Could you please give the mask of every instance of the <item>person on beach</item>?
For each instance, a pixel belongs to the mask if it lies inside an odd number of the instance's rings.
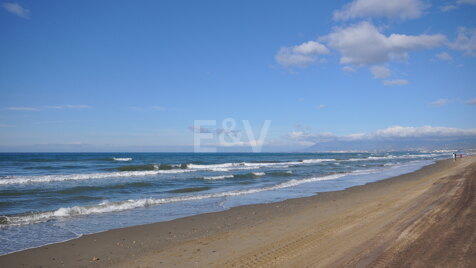
[[[456,160],[456,153],[453,153],[453,158],[455,162]]]

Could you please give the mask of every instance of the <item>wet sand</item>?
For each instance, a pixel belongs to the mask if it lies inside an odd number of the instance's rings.
[[[242,206],[225,211],[198,215],[170,221],[113,230],[81,237],[73,240],[0,256],[0,267],[254,267],[458,267],[476,267],[476,156],[461,159],[457,161],[445,160],[412,173],[335,192],[320,193],[315,196],[288,200],[276,203]]]

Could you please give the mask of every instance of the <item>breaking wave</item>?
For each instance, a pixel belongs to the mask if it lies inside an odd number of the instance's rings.
[[[316,164],[326,162],[349,161],[364,161],[386,159],[413,158],[431,157],[436,155],[409,155],[395,156],[391,155],[379,157],[371,156],[367,158],[355,158],[339,160],[333,159],[306,159],[298,161],[276,162],[250,162],[232,163],[210,164],[156,164],[134,165],[128,165],[115,168],[115,172],[70,174],[39,175],[29,176],[6,176],[0,177],[0,186],[4,185],[34,183],[42,183],[68,181],[95,179],[120,178],[129,177],[140,177],[157,175],[162,174],[172,174],[188,172],[210,171],[211,172],[226,172],[236,170],[254,170],[262,168],[287,168],[291,166],[310,164]],[[203,178],[210,180],[231,178],[230,175],[222,175],[218,176],[211,176]],[[117,161],[129,161],[133,158],[113,158]]]
[[[130,161],[134,158],[119,158],[113,157],[112,159],[115,161],[120,161],[127,162],[125,161]]]
[[[298,180],[294,179],[271,186],[242,190],[231,191],[190,196],[181,196],[166,198],[149,198],[112,202],[105,201],[96,205],[88,206],[78,206],[56,209],[58,210],[27,214],[7,216],[0,216],[0,225],[21,225],[42,222],[62,218],[87,215],[114,212],[159,205],[164,204],[178,202],[190,201],[213,198],[218,198],[245,195],[291,187],[306,183],[326,180],[330,180],[342,177],[348,174],[334,174],[325,176]]]
[[[207,176],[203,177],[203,179],[208,180],[220,180],[232,178],[242,178],[240,179],[247,178],[255,178],[267,175],[272,176],[292,176],[292,172],[290,169],[289,171],[285,171],[281,172],[282,171],[270,172],[267,173],[263,172],[253,172],[241,174],[227,175],[211,176]]]
[[[190,171],[178,169],[176,170],[162,170],[140,171],[131,171],[115,172],[103,173],[81,174],[52,175],[26,176],[5,176],[0,179],[0,185],[22,184],[31,183],[47,183],[51,182],[72,181],[80,180],[101,179],[115,178],[134,177],[139,177],[155,175],[162,174],[168,174],[188,172]]]
[[[203,179],[208,180],[220,180],[230,178],[232,178],[236,175],[220,175],[218,176],[207,176],[203,177]]]

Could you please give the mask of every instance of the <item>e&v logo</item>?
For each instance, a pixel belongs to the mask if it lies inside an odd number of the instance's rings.
[[[268,132],[271,121],[269,120],[265,120],[261,128],[258,138],[256,137],[249,120],[242,120],[242,124],[244,128],[244,136],[242,130],[237,129],[237,124],[235,119],[231,118],[226,118],[221,123],[221,128],[216,128],[217,124],[217,120],[194,120],[194,126],[191,128],[194,133],[194,152],[216,152],[218,147],[234,147],[232,146],[240,147],[247,146],[251,147],[252,152],[261,152],[261,150]],[[205,140],[212,140],[216,143],[201,143]],[[218,142],[216,142],[216,137],[218,138]],[[242,138],[246,135],[246,139]]]

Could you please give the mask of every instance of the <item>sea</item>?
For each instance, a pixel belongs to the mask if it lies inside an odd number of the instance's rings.
[[[72,239],[88,234],[119,228],[170,220],[203,213],[227,210],[232,207],[251,204],[275,202],[293,198],[310,196],[322,192],[339,190],[376,181],[417,170],[438,160],[450,158],[452,153],[446,151],[416,152],[384,152],[378,153],[356,152],[321,153],[0,153],[0,255]]]

